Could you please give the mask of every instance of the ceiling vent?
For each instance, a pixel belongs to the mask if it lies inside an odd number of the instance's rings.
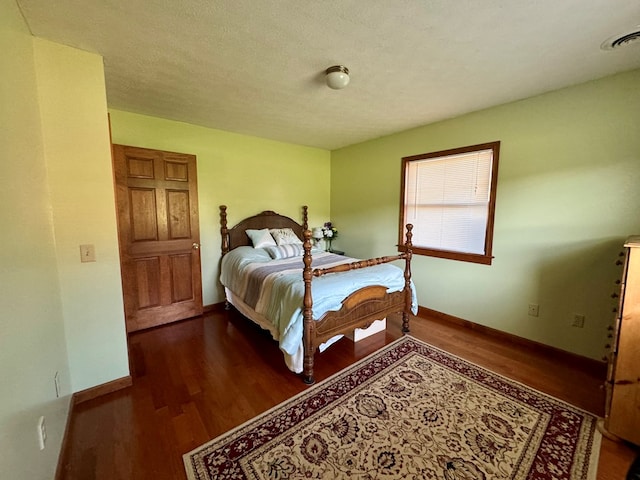
[[[619,34],[610,37],[601,44],[601,49],[606,50],[612,50],[635,43],[640,43],[640,26],[636,26],[635,28],[629,31]]]

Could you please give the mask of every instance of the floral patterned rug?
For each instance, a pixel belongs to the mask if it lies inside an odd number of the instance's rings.
[[[594,416],[568,404],[467,362],[409,336],[405,336],[390,345],[237,428],[184,455],[187,474],[190,480],[237,479],[283,480],[292,479],[441,479],[445,480],[520,479],[595,479],[600,442]]]

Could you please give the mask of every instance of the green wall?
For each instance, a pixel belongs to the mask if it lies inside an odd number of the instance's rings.
[[[419,305],[599,360],[605,352],[606,328],[613,321],[615,301],[610,297],[622,270],[614,264],[627,235],[640,233],[640,104],[640,70],[636,70],[399,133],[332,152],[331,187],[331,214],[342,235],[335,244],[353,256],[370,257],[394,250],[397,238],[400,191],[401,157],[497,140],[501,143],[494,239],[494,265],[489,266],[418,256],[414,257],[413,270]],[[570,326],[575,313],[587,316],[583,330]],[[528,303],[540,304],[539,318],[527,315]]]
[[[195,154],[198,160],[199,198],[204,304],[218,303],[224,299],[217,281],[220,245],[218,205],[228,204],[230,224],[267,208],[299,220],[301,204],[309,205],[311,227],[332,219],[341,233],[334,245],[353,256],[366,257],[390,253],[396,244],[401,156],[496,140],[502,140],[493,266],[485,266],[417,256],[413,268],[420,305],[594,358],[600,358],[615,302],[610,297],[621,269],[614,264],[625,236],[640,232],[640,193],[637,187],[640,174],[640,114],[639,71],[633,71],[331,152],[251,137],[115,110],[111,111],[113,142]],[[1,256],[0,374],[5,394],[0,395],[0,478],[53,478],[72,393],[128,374],[104,85],[101,57],[31,37],[14,0],[0,0],[0,105],[0,147],[3,169],[0,192]],[[38,449],[35,429],[39,415],[46,415],[49,440],[44,451]],[[79,244],[95,243],[97,263],[79,264]],[[586,315],[585,329],[569,327],[574,312]],[[540,303],[540,317],[527,317],[527,303]],[[56,398],[52,377],[57,370],[61,378],[61,398]]]
[[[191,125],[112,109],[110,113],[113,143],[184,153],[194,154],[197,158],[198,194],[202,257],[203,303],[209,305],[223,301],[224,295],[219,282],[220,240],[219,205],[228,205],[228,221],[231,226],[246,217],[270,209],[301,222],[301,205],[309,205],[309,225],[320,225],[329,218],[330,190],[330,151],[295,145]]]

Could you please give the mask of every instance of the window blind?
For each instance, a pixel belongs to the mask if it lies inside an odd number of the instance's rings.
[[[405,209],[407,222],[414,225],[413,245],[427,248],[477,254],[485,254],[486,225],[488,220],[493,158],[493,149],[486,149],[472,152],[412,161],[406,170],[405,187]]]

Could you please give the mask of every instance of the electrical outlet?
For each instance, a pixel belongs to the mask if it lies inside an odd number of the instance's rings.
[[[528,309],[528,314],[529,316],[538,317],[539,315],[539,305],[537,304],[529,304]]]
[[[54,377],[54,383],[56,395],[56,399],[60,397],[60,388],[59,377],[59,373],[60,372],[56,371]]]
[[[47,436],[46,432],[45,417],[41,416],[38,421],[37,431],[38,439],[39,446],[40,450],[44,450],[46,443]]]
[[[572,324],[573,327],[582,328],[584,327],[585,317],[585,315],[579,314],[574,314],[574,316]]]

